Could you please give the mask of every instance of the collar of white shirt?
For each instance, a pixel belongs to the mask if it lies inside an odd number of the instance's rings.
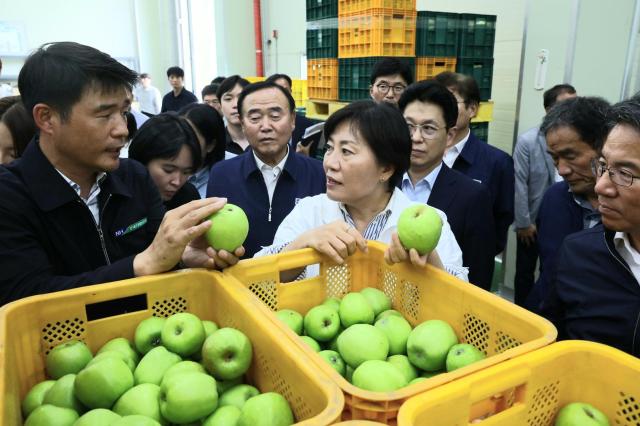
[[[629,264],[630,267],[636,266],[640,266],[640,253],[632,246],[627,233],[621,232],[616,232],[614,236],[614,242],[615,246],[618,251]],[[633,261],[634,262],[629,262],[629,259]],[[631,264],[634,263],[635,265]]]
[[[402,187],[406,186],[404,184],[411,185],[414,189],[421,181],[425,181],[430,192],[433,188],[437,177],[439,173],[442,168],[442,162],[437,167],[432,170],[429,174],[424,177],[415,185],[412,184],[412,181],[407,171],[403,174]]]
[[[252,151],[254,157],[258,168],[263,174],[268,172],[272,172],[274,179],[278,177],[283,169],[289,154],[289,147],[287,144],[287,154],[283,158],[276,166],[272,166],[268,165],[259,159],[257,155]]]
[[[464,148],[470,136],[470,129],[464,138],[459,142],[453,146],[448,149],[445,153],[443,160],[447,166],[451,168],[453,164],[457,158]]]
[[[69,178],[62,172],[56,168],[56,170],[62,177],[71,187],[85,203],[88,203],[93,197],[98,196],[96,192],[99,188],[100,183],[104,180],[106,176],[106,172],[100,172],[97,176],[95,181],[90,190],[89,195],[86,200],[81,197],[81,186]]]
[[[396,193],[401,192],[395,188],[387,204],[383,210],[376,214],[373,220],[383,214],[389,214],[386,212],[392,211],[393,204],[396,197]],[[339,201],[338,206],[344,218],[348,218],[347,221],[351,221],[350,225],[354,225],[353,219],[347,209],[345,204]]]

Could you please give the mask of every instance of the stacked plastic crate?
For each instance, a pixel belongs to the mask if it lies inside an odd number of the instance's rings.
[[[457,59],[459,30],[458,25],[458,14],[454,13],[450,13],[422,11],[417,13],[416,62],[416,81],[429,79],[444,71],[455,71]]]
[[[337,26],[338,6],[338,0],[307,0],[306,4],[307,8],[307,89],[309,98],[334,101],[338,99],[338,30]]]
[[[338,27],[339,89],[338,94],[340,101],[351,101],[369,98],[370,75],[373,65],[383,57],[399,57],[407,61],[411,68],[415,68],[416,10],[416,0],[338,0]]]

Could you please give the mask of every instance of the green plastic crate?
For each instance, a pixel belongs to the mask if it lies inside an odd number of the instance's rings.
[[[314,21],[310,22],[307,22],[307,31],[306,35],[307,39],[307,59],[332,58],[337,58],[338,54],[338,31],[337,27],[331,28],[325,28],[321,23],[325,21]]]
[[[475,136],[482,140],[486,142],[488,142],[489,127],[489,122],[478,122],[476,123],[471,123],[470,126],[471,131],[473,132]]]
[[[468,58],[488,58],[493,57],[495,40],[496,19],[496,15],[459,14],[459,43],[458,56]]]
[[[366,99],[370,99],[370,78],[372,69],[375,63],[384,57],[366,57],[362,58],[357,58],[339,59],[338,73],[339,77],[338,96],[340,101],[352,101]],[[415,58],[396,58],[407,63],[415,75]]]
[[[311,21],[315,20],[331,18],[337,18],[338,14],[338,0],[306,0],[306,17],[307,21]]]
[[[427,56],[434,57],[457,57],[459,30],[459,15],[455,13],[451,13],[424,11],[420,11],[417,15],[416,56],[421,57]]]
[[[489,100],[491,97],[493,66],[494,58],[476,58],[458,57],[456,67],[456,72],[467,75],[473,76],[477,82],[480,90],[480,96],[482,101]]]

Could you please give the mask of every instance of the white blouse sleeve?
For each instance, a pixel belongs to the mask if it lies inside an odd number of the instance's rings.
[[[464,281],[468,281],[468,268],[463,267],[462,252],[453,233],[447,220],[446,214],[438,209],[435,209],[442,218],[443,225],[441,234],[436,250],[441,260],[446,271],[451,274]]]

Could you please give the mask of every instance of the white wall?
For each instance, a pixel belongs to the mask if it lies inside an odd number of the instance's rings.
[[[225,76],[236,74],[247,76],[255,76],[256,70],[254,39],[253,0],[215,0],[215,22],[218,74]]]
[[[263,42],[265,46],[265,67],[264,71],[266,76],[276,73],[284,73],[295,79],[301,78],[301,58],[306,56],[306,2],[301,0],[263,0]],[[278,40],[273,38],[273,30],[278,30]],[[276,57],[276,48],[278,53]]]

